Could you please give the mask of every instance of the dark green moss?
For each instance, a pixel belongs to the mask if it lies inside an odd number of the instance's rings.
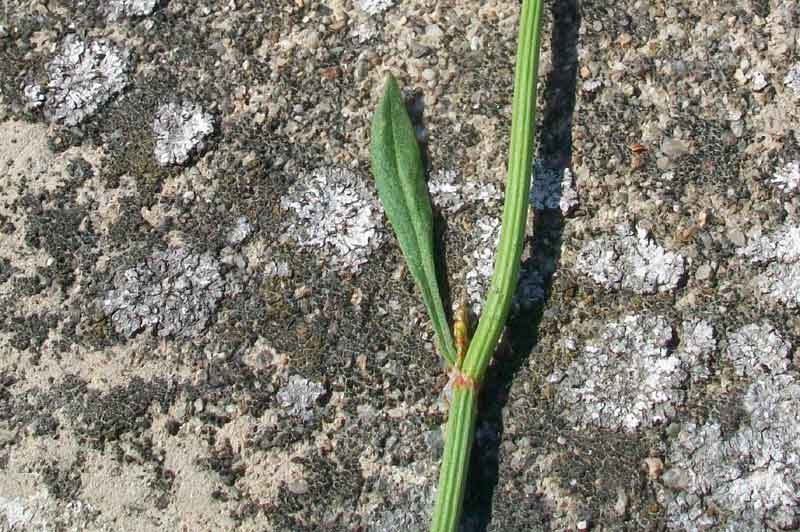
[[[217,445],[212,448],[210,455],[199,460],[200,465],[216,473],[227,487],[231,487],[235,485],[236,481],[245,474],[245,468],[241,463],[240,457],[234,454],[229,441],[225,440],[221,445]]]
[[[78,495],[82,486],[81,475],[80,471],[84,461],[79,458],[76,462],[71,465],[66,467],[54,461],[51,461],[40,465],[39,470],[40,478],[48,489],[49,494],[59,500],[66,502],[73,502]]]
[[[75,431],[86,439],[87,443],[96,448],[103,448],[106,443],[116,440],[122,435],[129,433],[138,434],[152,425],[151,407],[155,402],[165,411],[175,401],[177,386],[169,380],[159,378],[148,382],[136,376],[128,384],[115,386],[106,393],[83,387],[82,392],[66,404],[67,412]]]
[[[17,377],[6,373],[4,379],[8,386],[0,387],[7,390],[5,394],[0,394],[0,421],[5,421],[11,430],[26,428],[35,436],[55,435],[60,427],[52,414],[61,408],[84,387],[85,383],[71,375],[67,375],[62,382],[49,389],[32,388],[20,394],[8,393],[8,389]]]
[[[67,166],[67,171],[72,178],[75,179],[76,183],[81,185],[88,179],[94,176],[94,170],[91,164],[82,157],[77,157],[70,160]]]
[[[15,349],[22,351],[31,348],[35,350],[40,348],[48,336],[50,331],[54,329],[58,326],[58,316],[50,313],[43,313],[27,316],[12,316],[5,325],[0,326],[3,330],[13,333],[11,344]]]
[[[45,250],[53,259],[53,264],[39,270],[47,283],[55,282],[65,290],[72,285],[75,279],[75,269],[79,266],[81,259],[90,259],[91,249],[96,243],[97,238],[89,222],[85,219],[88,213],[82,208],[70,206],[51,208],[42,208],[40,199],[28,196],[21,201],[29,210],[28,224],[26,228],[25,243],[33,248]]]
[[[0,284],[5,283],[10,277],[14,271],[14,270],[9,259],[4,258],[0,258]]]
[[[38,275],[34,275],[30,276],[26,276],[16,277],[13,282],[13,290],[18,297],[29,297],[40,293],[47,288]]]
[[[291,530],[320,530],[324,524],[330,527],[325,518],[335,513],[331,509],[342,508],[352,509],[360,495],[363,482],[356,457],[351,449],[346,453],[349,455],[345,462],[340,462],[315,454],[308,459],[297,459],[298,463],[303,464],[309,491],[301,495],[292,494],[284,485],[279,493],[276,511],[279,515],[287,517],[292,526]],[[343,515],[335,522],[336,530],[347,530]]]

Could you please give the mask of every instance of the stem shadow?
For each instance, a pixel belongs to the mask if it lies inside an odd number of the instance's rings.
[[[460,530],[472,532],[488,530],[492,519],[492,505],[499,479],[500,451],[504,433],[503,412],[507,403],[514,378],[526,363],[538,339],[539,327],[547,301],[550,296],[554,274],[559,266],[564,219],[560,210],[556,208],[535,211],[533,235],[526,240],[530,257],[522,263],[521,281],[527,275],[538,274],[543,282],[545,298],[530,309],[517,313],[510,321],[506,331],[506,340],[497,351],[492,365],[487,373],[479,402],[479,412]],[[542,174],[554,172],[559,176],[570,166],[572,154],[572,124],[576,95],[577,73],[577,47],[580,22],[580,9],[578,0],[554,0],[551,6],[552,20],[551,49],[553,66],[544,83],[544,108],[539,130],[540,138],[537,171],[542,170]]]

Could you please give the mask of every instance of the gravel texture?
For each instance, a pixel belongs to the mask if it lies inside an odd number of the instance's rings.
[[[0,418],[0,530],[426,531],[434,501],[446,412],[438,397],[448,378],[436,354],[426,313],[377,199],[369,163],[370,120],[388,71],[399,79],[424,155],[435,218],[436,251],[448,308],[467,295],[476,321],[483,309],[499,236],[509,139],[519,1],[405,0],[74,1],[5,0],[0,11]],[[567,0],[545,3],[535,171],[521,277],[508,326],[483,386],[462,530],[491,532],[591,530],[785,530],[799,527],[798,342],[800,335],[800,197],[797,166],[800,156],[800,11],[793,0],[659,3]]]

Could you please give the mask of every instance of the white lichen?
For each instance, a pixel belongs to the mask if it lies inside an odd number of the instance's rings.
[[[337,271],[356,273],[367,262],[370,255],[386,241],[386,233],[382,229],[382,213],[371,187],[362,179],[345,169],[333,168],[321,168],[295,182],[281,202],[282,208],[292,212],[294,220],[286,227],[285,238],[294,240],[300,247],[316,249],[321,260]]]
[[[27,108],[30,109],[36,109],[40,107],[45,103],[46,97],[46,91],[40,84],[30,84],[24,87],[23,92],[28,101]]]
[[[792,90],[795,96],[800,96],[800,63],[795,63],[788,71],[783,80],[784,85],[788,87],[791,91]]]
[[[754,280],[756,291],[775,303],[782,304],[790,308],[796,308],[800,306],[800,226],[785,226],[771,234],[765,235],[752,239],[746,247],[736,249],[737,255],[748,258],[752,263],[757,265],[761,268],[761,272]]]
[[[206,146],[205,142],[214,130],[213,116],[205,112],[199,104],[184,101],[180,103],[168,103],[159,107],[153,123],[153,132],[156,140],[154,150],[154,154],[159,165],[164,166],[185,163],[193,153],[202,153]]]
[[[46,67],[49,78],[47,89],[46,112],[49,119],[54,122],[62,122],[67,125],[76,125],[94,113],[115,95],[123,90],[128,83],[131,66],[128,61],[128,52],[115,46],[106,40],[99,40],[87,43],[74,34],[69,34],[63,41],[60,54],[53,59]]]
[[[469,247],[466,257],[466,272],[465,276],[466,294],[472,306],[473,311],[478,313],[482,310],[487,290],[494,270],[495,254],[500,238],[501,223],[499,219],[489,216],[478,218],[473,233],[473,239]],[[512,300],[512,307],[514,311],[521,309],[528,309],[533,305],[545,300],[545,280],[541,272],[534,266],[528,265],[521,268],[518,284]]]
[[[114,288],[107,293],[103,301],[103,307],[117,332],[127,337],[131,337],[144,330],[148,330],[160,336],[181,336],[188,337],[198,335],[206,328],[226,290],[218,261],[208,253],[202,254],[193,253],[183,248],[155,252],[140,265],[117,272],[113,280]]]
[[[683,362],[690,374],[690,382],[694,384],[707,381],[710,377],[710,365],[717,348],[717,343],[713,327],[708,321],[697,318],[691,318],[682,322],[680,337],[680,342],[676,354]]]
[[[738,255],[746,257],[757,263],[765,263],[775,260],[786,263],[797,261],[800,257],[800,225],[796,226],[786,226],[772,234],[768,235],[763,235],[757,238],[751,239],[746,247],[737,249],[736,251]]]
[[[555,385],[557,401],[563,406],[563,416],[580,427],[589,425],[628,432],[664,423],[674,416],[677,408],[685,402],[686,394],[685,387],[689,374],[687,364],[670,349],[674,331],[666,319],[660,316],[628,315],[620,321],[609,324],[599,341],[589,343],[566,370],[559,370],[550,375],[548,382]]]
[[[795,530],[800,524],[800,426],[797,419],[800,408],[800,384],[788,362],[789,346],[772,325],[767,322],[743,326],[728,338],[729,347],[726,356],[740,376],[753,379],[742,398],[743,422],[731,433],[724,433],[719,421],[712,419],[701,426],[694,422],[685,423],[672,442],[669,453],[670,468],[664,473],[658,497],[666,512],[668,529],[682,531],[719,530],[730,531]]]
[[[227,243],[234,246],[238,246],[248,238],[253,233],[253,226],[248,221],[247,217],[239,217],[236,222],[235,226],[231,228],[226,237]]]
[[[290,415],[298,417],[306,421],[310,420],[313,415],[313,409],[316,405],[320,397],[325,393],[324,385],[310,381],[298,375],[292,375],[289,379],[288,383],[279,390],[277,394],[277,398],[286,413]]]
[[[357,5],[360,10],[370,15],[376,15],[385,11],[394,5],[395,0],[357,0]]]
[[[475,312],[479,312],[483,304],[485,291],[488,287],[494,266],[494,253],[499,241],[501,224],[497,218],[489,217],[483,217],[478,219],[475,225],[473,250],[467,257],[466,291],[468,297],[474,308]]]
[[[530,200],[534,210],[559,209],[564,216],[569,214],[578,206],[578,197],[573,174],[569,168],[552,168],[545,165],[543,161],[537,160],[534,169],[530,193]]]
[[[156,5],[158,0],[109,0],[106,8],[108,19],[114,21],[124,17],[141,16],[146,16],[152,13]]]
[[[575,270],[590,277],[599,284],[610,290],[630,290],[639,294],[652,294],[658,292],[670,292],[676,289],[685,276],[685,262],[682,256],[667,251],[652,240],[644,230],[638,229],[635,234],[630,224],[622,224],[617,227],[617,235],[590,241],[579,252],[575,265]]]
[[[732,364],[737,375],[741,377],[751,377],[761,374],[771,375],[785,373],[790,366],[789,355],[792,346],[783,339],[775,328],[767,322],[750,324],[738,329],[728,337],[728,348],[726,352],[726,359]]]
[[[750,76],[751,80],[751,86],[753,91],[759,92],[763,90],[767,87],[769,83],[766,77],[763,72],[757,71],[753,71]]]
[[[431,179],[428,185],[434,207],[453,214],[465,209],[476,210],[479,214],[465,251],[466,273],[465,272],[466,294],[475,312],[480,312],[484,302],[484,296],[493,272],[495,252],[499,240],[501,223],[498,218],[480,214],[486,212],[496,212],[500,207],[503,195],[494,184],[475,181],[458,181],[456,171],[438,171]],[[542,273],[532,266],[522,268],[517,290],[513,299],[513,309],[527,308],[536,303],[544,300],[545,294],[544,286],[545,282]]]
[[[439,171],[430,180],[428,187],[434,206],[448,213],[456,213],[466,207],[474,207],[478,206],[492,208],[497,206],[502,199],[502,194],[494,184],[473,181],[457,182],[455,171]]]
[[[772,182],[776,184],[780,189],[787,193],[797,191],[800,187],[800,161],[792,161],[785,165],[774,174]]]

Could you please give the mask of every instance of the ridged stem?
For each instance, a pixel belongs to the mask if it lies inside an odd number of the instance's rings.
[[[528,210],[533,151],[542,10],[542,0],[523,0],[521,11],[515,74],[508,172],[500,240],[496,256],[495,269],[487,296],[485,308],[462,365],[460,370],[448,419],[445,447],[431,532],[455,532],[460,518],[477,413],[476,403],[477,393],[506,322],[512,298],[517,285]]]
[[[435,532],[456,531],[460,518],[477,413],[477,391],[472,388],[462,388],[456,387],[454,393],[448,419],[445,446],[442,462],[433,521],[431,530]]]
[[[542,0],[524,0],[521,13],[518,50],[515,74],[512,122],[507,181],[500,240],[497,251],[494,272],[487,296],[485,308],[466,356],[462,369],[463,373],[476,382],[480,383],[505,325],[518,279],[527,218],[533,155],[533,144],[536,119],[536,101],[539,58],[541,17],[543,9]]]

